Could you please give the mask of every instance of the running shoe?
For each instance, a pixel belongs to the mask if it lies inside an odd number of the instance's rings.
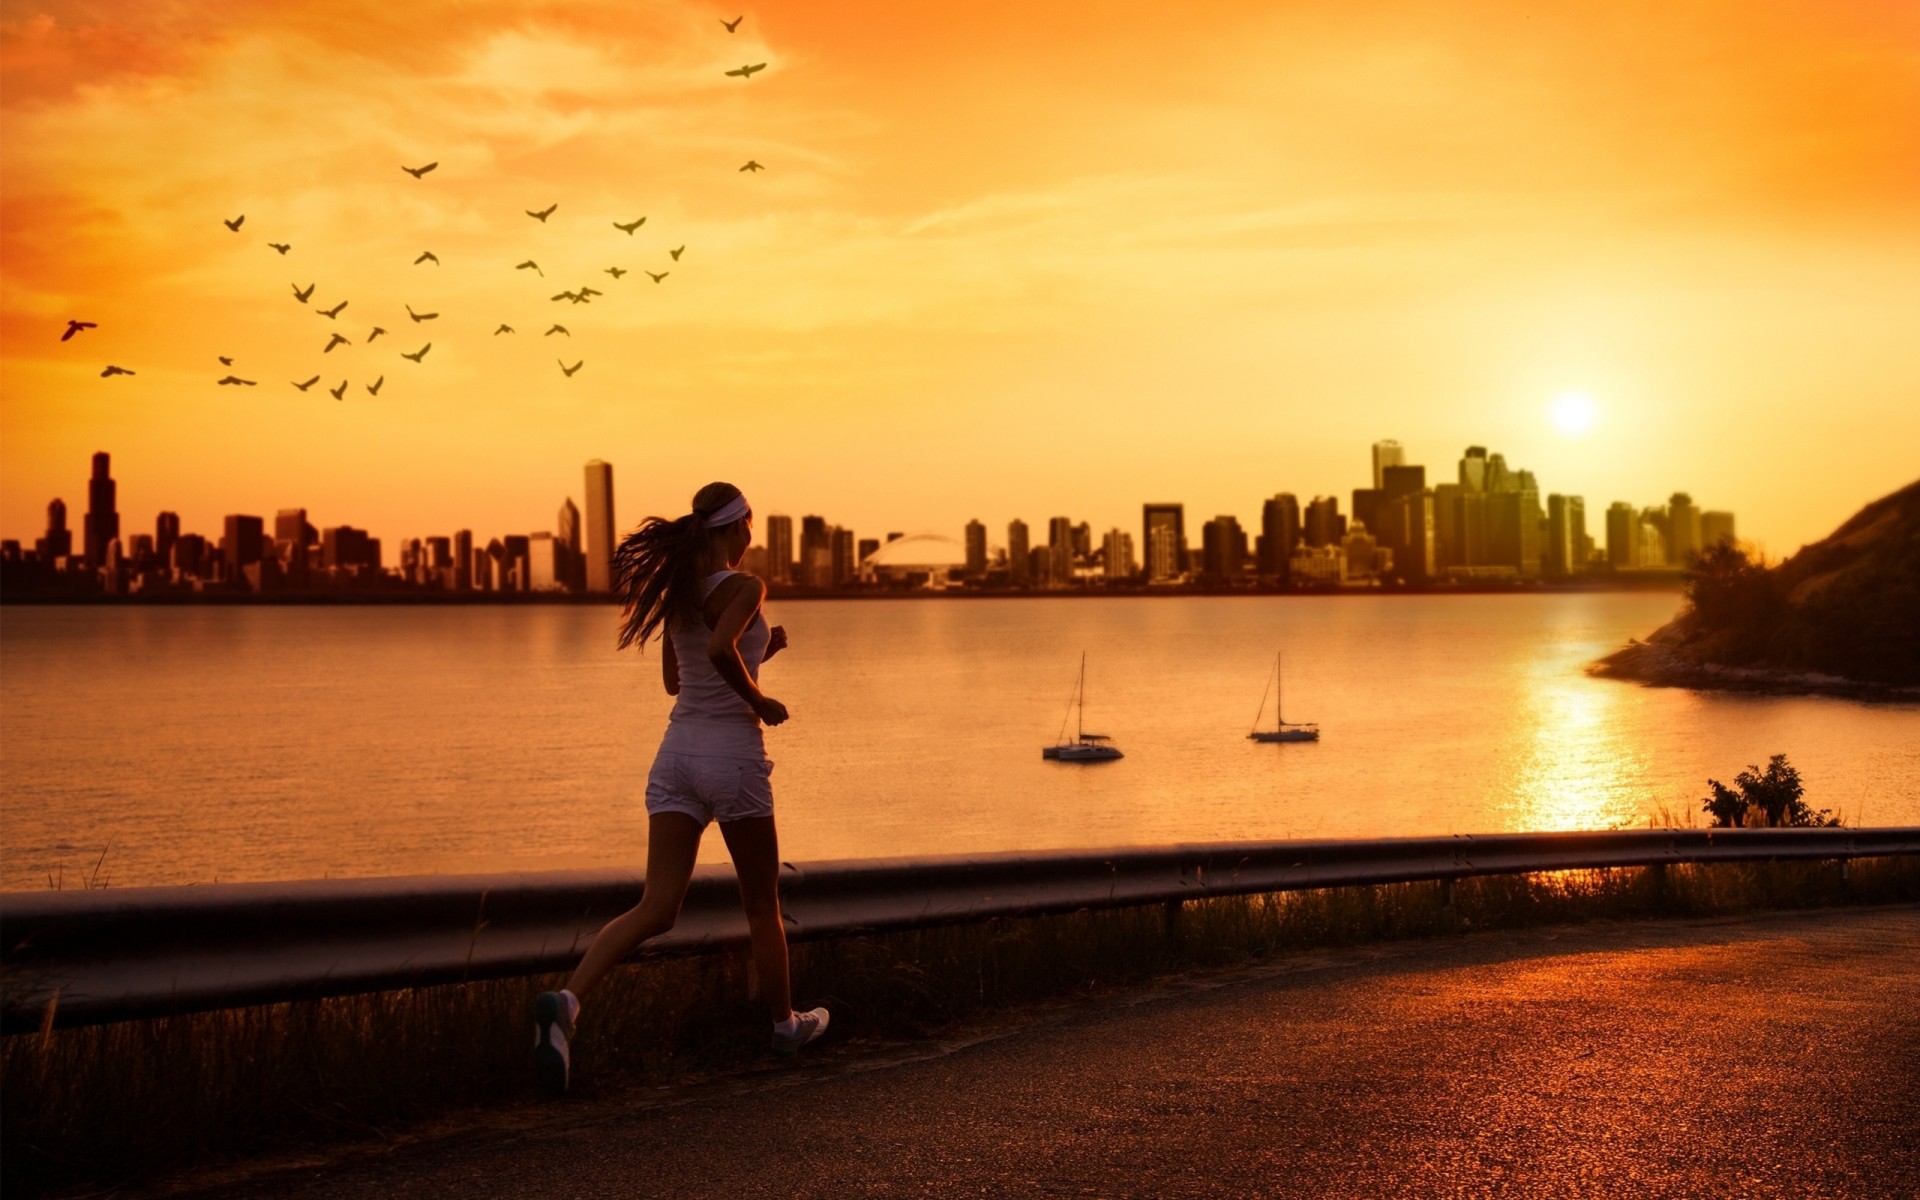
[[[776,1028],[772,1036],[772,1050],[784,1054],[794,1054],[803,1046],[819,1038],[828,1029],[829,1015],[827,1008],[821,1007],[806,1012],[796,1013],[796,1024],[792,1033],[783,1033]]]
[[[569,1042],[574,1030],[564,998],[557,992],[545,992],[536,997],[534,1005],[535,1032],[534,1055],[535,1079],[541,1090],[551,1095],[561,1095],[567,1090],[570,1067]]]

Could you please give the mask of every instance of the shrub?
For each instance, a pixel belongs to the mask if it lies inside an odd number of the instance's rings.
[[[1789,764],[1785,754],[1772,755],[1764,772],[1756,765],[1752,765],[1735,777],[1737,792],[1714,779],[1708,779],[1710,794],[1702,801],[1702,810],[1712,816],[1714,827],[1738,827],[1746,825],[1749,817],[1757,818],[1756,824],[1765,827],[1834,827],[1843,823],[1829,809],[1813,810],[1804,801],[1804,786],[1798,771]]]

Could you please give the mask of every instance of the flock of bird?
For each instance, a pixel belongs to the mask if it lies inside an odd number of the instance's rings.
[[[567,301],[576,306],[606,295],[601,290],[584,285],[551,295],[550,302]],[[97,322],[72,319],[59,340],[65,343],[86,330],[99,328]],[[255,387],[260,382],[230,372],[214,382],[219,386]],[[329,308],[313,307],[315,314],[336,322],[350,302],[342,298]],[[304,306],[310,304],[318,285],[312,281],[304,288],[291,284],[293,299]],[[423,180],[441,164],[436,160],[417,167],[402,165],[401,169],[416,180]],[[352,339],[334,330],[320,351],[324,356],[340,346],[354,344]],[[439,312],[418,312],[405,303],[406,315],[415,326],[439,319]],[[762,62],[724,71],[725,76],[747,79],[768,65]],[[526,215],[544,225],[559,207],[557,200],[540,210],[524,209]],[[613,228],[632,237],[648,218],[641,216],[629,222],[611,221]],[[430,339],[416,351],[400,353],[401,358],[421,365],[434,345]],[[130,369],[109,363],[100,373],[100,378],[137,375]],[[305,394],[324,378],[317,372],[305,381],[290,381],[292,387]],[[414,266],[441,264],[437,254],[427,249],[412,261]],[[565,377],[572,378],[584,365],[584,357],[568,367],[563,358],[556,361]],[[243,214],[221,221],[229,231],[239,234],[247,217]],[[515,271],[530,270],[543,279],[546,274],[531,257],[515,266]],[[343,378],[337,387],[326,389],[336,400],[344,400],[351,381]],[[385,382],[384,373],[363,387],[369,395],[378,396]],[[268,247],[284,258],[294,248],[290,242],[267,242]],[[573,336],[567,327],[555,321],[542,336]],[[361,344],[370,344],[389,331],[375,324]],[[642,270],[656,285],[665,282],[672,268],[658,272]],[[630,270],[612,265],[603,269],[617,283]],[[517,333],[513,326],[503,321],[493,332],[495,337]],[[766,169],[751,159],[737,170],[751,174]],[[729,34],[736,31],[744,16],[720,22]],[[678,263],[687,247],[683,244],[668,251],[672,262]],[[222,366],[233,367],[234,357],[223,355],[217,357]]]

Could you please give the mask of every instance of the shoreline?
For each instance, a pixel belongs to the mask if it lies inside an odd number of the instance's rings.
[[[1669,646],[1636,640],[1587,666],[1587,675],[1654,687],[1671,687],[1762,695],[1812,695],[1872,702],[1920,704],[1920,686],[1885,684],[1814,672],[1793,671],[1767,667],[1737,667],[1697,662]]]
[[[992,589],[889,590],[769,588],[769,602],[832,600],[929,602],[960,601],[1221,598],[1282,598],[1536,595],[1682,592],[1684,581],[1662,579],[1627,582],[1592,582],[1345,588],[1151,587],[1038,590]],[[613,605],[619,602],[611,593],[538,592],[534,593],[465,592],[246,593],[209,591],[144,595],[25,595],[0,598],[0,605],[100,607],[241,606],[578,605]]]

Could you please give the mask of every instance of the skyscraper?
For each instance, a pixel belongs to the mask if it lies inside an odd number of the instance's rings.
[[[1722,511],[1709,511],[1701,513],[1700,522],[1701,549],[1704,551],[1722,543],[1732,543],[1736,542],[1734,513]]]
[[[1138,572],[1134,560],[1132,539],[1130,534],[1116,527],[1106,534],[1103,540],[1104,573],[1107,580],[1116,581],[1128,579]]]
[[[1304,540],[1308,546],[1319,547],[1335,545],[1343,541],[1346,530],[1344,522],[1341,518],[1337,498],[1329,496],[1316,496],[1308,505],[1304,521]]]
[[[769,578],[769,584],[787,586],[793,584],[793,564],[794,554],[792,517],[777,514],[768,516],[765,527]]]
[[[88,484],[89,506],[84,518],[84,552],[89,569],[101,567],[105,562],[107,544],[119,536],[119,517],[116,504],[116,484],[110,474],[110,454],[98,451],[92,457],[92,474]]]
[[[1300,540],[1301,527],[1299,506],[1296,498],[1291,493],[1279,493],[1263,503],[1258,568],[1259,575],[1284,582],[1290,578],[1290,560],[1295,546]]]
[[[1700,510],[1686,493],[1675,493],[1670,498],[1668,508],[1668,538],[1667,551],[1669,565],[1684,566],[1702,547]]]
[[[1010,575],[1015,583],[1029,582],[1032,578],[1031,559],[1028,527],[1024,521],[1015,518],[1008,525],[1008,548]]]
[[[977,518],[969,521],[965,528],[966,576],[979,578],[987,572],[987,546],[986,527]]]
[[[1547,497],[1547,520],[1545,542],[1543,549],[1543,571],[1549,577],[1565,578],[1574,572],[1576,542],[1572,516],[1574,508],[1581,504],[1581,498],[1554,493]]]
[[[1487,491],[1487,450],[1481,446],[1468,446],[1459,464],[1458,482],[1464,493],[1479,493]]]
[[[612,468],[610,464],[597,459],[587,462],[585,469],[585,551],[586,559],[585,584],[588,591],[594,593],[607,593],[613,589],[612,562],[617,545]]]
[[[1373,488],[1385,490],[1384,473],[1386,467],[1401,465],[1404,461],[1404,450],[1396,440],[1383,440],[1375,443],[1372,448],[1373,480]]]
[[[1624,501],[1616,501],[1609,506],[1606,516],[1606,541],[1608,565],[1616,570],[1633,566],[1637,519],[1633,505]]]
[[[464,529],[456,532],[453,538],[453,586],[456,591],[465,592],[473,589],[475,557],[472,532]]]
[[[1203,525],[1202,576],[1210,582],[1236,582],[1244,577],[1247,552],[1247,540],[1243,529],[1232,515],[1222,514]]]
[[[860,561],[856,556],[856,538],[853,530],[836,526],[831,529],[830,543],[830,582],[833,587],[841,586],[855,579]]]
[[[179,517],[175,512],[163,511],[158,514],[156,522],[155,555],[163,563],[170,561],[172,548],[179,537],[181,530]]]
[[[262,581],[258,570],[263,556],[264,520],[258,516],[231,514],[226,517],[220,547],[224,569],[223,577],[230,586],[243,581],[257,591]]]
[[[1056,585],[1063,585],[1072,581],[1073,575],[1075,526],[1069,517],[1054,517],[1049,520],[1049,538],[1048,542],[1051,558],[1049,581]]]
[[[561,582],[568,591],[579,591],[585,587],[585,568],[581,532],[581,513],[568,497],[557,512],[555,538],[559,546],[563,569]]]
[[[67,510],[63,500],[56,498],[48,504],[47,530],[45,536],[36,543],[36,553],[42,565],[51,565],[56,559],[69,558],[72,553],[72,534],[67,524]]]
[[[1176,580],[1188,570],[1184,529],[1184,505],[1176,503],[1148,503],[1143,506],[1143,543],[1148,583]]]

